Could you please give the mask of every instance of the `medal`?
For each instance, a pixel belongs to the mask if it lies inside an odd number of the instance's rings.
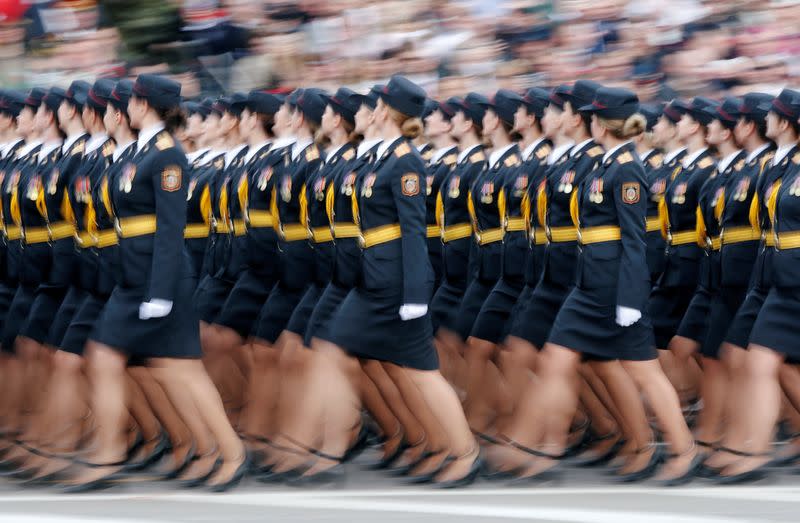
[[[460,176],[454,176],[450,181],[449,187],[448,196],[452,199],[458,198],[460,195],[460,191],[459,187],[460,183]]]
[[[429,196],[432,194],[432,185],[434,180],[434,176],[427,176],[426,179],[426,195]]]
[[[292,182],[291,178],[287,176],[283,178],[282,182],[281,191],[281,197],[284,202],[290,202],[292,194],[291,195]]]
[[[372,173],[365,178],[364,185],[362,189],[362,196],[366,198],[371,198],[372,194],[373,194],[372,187],[374,185],[376,178],[376,174]]]
[[[493,201],[494,184],[491,182],[487,182],[483,184],[481,191],[481,202],[484,204],[491,204]]]

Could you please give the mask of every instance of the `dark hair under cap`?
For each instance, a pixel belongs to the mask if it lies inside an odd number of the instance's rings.
[[[330,98],[329,103],[333,110],[351,124],[355,125],[355,113],[357,112],[361,105],[359,97],[351,90],[345,87],[340,87],[334,95],[334,96]]]
[[[638,97],[634,92],[627,89],[618,88],[600,87],[596,92],[592,103],[579,108],[578,111],[594,114],[601,118],[617,120],[624,120],[635,114],[639,111],[639,101]]]
[[[603,87],[599,83],[589,80],[577,80],[569,90],[558,94],[561,98],[570,103],[574,111],[578,112],[580,107],[591,105],[599,88]]]
[[[427,97],[425,91],[419,86],[410,80],[400,75],[393,75],[388,83],[380,94],[382,100],[390,107],[407,116],[414,117],[419,117],[423,114],[425,103]]]
[[[101,114],[104,112],[110,96],[114,89],[116,82],[109,79],[98,79],[90,89],[87,96],[87,105],[96,111]]]
[[[553,89],[549,96],[549,100],[551,104],[557,107],[562,110],[566,101],[565,94],[571,92],[572,87],[567,84],[561,84]]]
[[[525,94],[522,98],[524,104],[529,114],[533,115],[540,120],[544,114],[544,109],[550,104],[550,93],[546,90],[538,87],[534,87],[527,90]]]
[[[796,124],[800,116],[800,92],[790,89],[783,89],[779,95],[772,102],[770,110],[785,119],[795,124]]]
[[[15,90],[5,90],[0,98],[0,113],[3,113],[15,118],[17,117],[24,106],[26,97],[23,93]]]
[[[64,100],[68,100],[66,93],[62,88],[56,87],[52,87],[45,96],[41,102],[53,113],[57,113],[59,107]]]
[[[251,112],[268,115],[273,115],[278,112],[284,101],[283,97],[273,94],[258,90],[249,92],[246,106]]]
[[[753,121],[759,124],[765,123],[767,114],[769,111],[771,104],[775,97],[766,93],[753,92],[744,95],[740,111],[741,116],[748,120]]]
[[[426,98],[423,111],[420,117],[423,121],[435,111],[438,110],[438,102],[430,98]]]
[[[247,93],[236,92],[229,96],[228,98],[230,102],[227,111],[227,112],[240,119],[242,111],[245,109],[248,99]]]
[[[304,88],[297,88],[288,95],[286,99],[286,103],[293,108],[297,108],[297,102],[299,98],[305,90]]]
[[[486,97],[477,93],[472,92],[467,94],[463,99],[459,98],[452,98],[448,100],[448,103],[462,113],[475,124],[482,125],[483,118],[489,101]]]
[[[660,104],[640,104],[639,112],[646,118],[646,131],[651,132],[663,113],[664,107]]]
[[[134,83],[124,78],[116,83],[113,90],[107,98],[108,103],[109,103],[118,110],[123,112],[127,112],[128,103],[132,93]]]
[[[181,85],[180,83],[165,77],[153,74],[141,74],[137,78],[133,88],[133,95],[137,97],[146,100],[150,106],[156,109],[170,109],[180,106],[180,99]]]
[[[34,87],[36,88],[31,89],[24,101],[24,105],[33,108],[34,110],[38,108],[41,104],[43,99],[46,96],[47,92],[44,88]]]
[[[445,120],[450,121],[457,111],[458,109],[451,104],[449,98],[448,101],[442,102],[437,102],[438,110],[442,115]]]
[[[321,123],[322,117],[330,97],[323,90],[315,88],[307,88],[298,96],[296,102],[298,110],[303,114],[304,118],[318,125]]]
[[[707,107],[705,110],[711,116],[712,120],[717,120],[726,128],[730,130],[734,128],[739,120],[742,101],[740,98],[730,97],[726,97],[722,103],[714,106]]]
[[[91,89],[91,84],[85,81],[77,80],[72,82],[70,86],[65,93],[65,97],[68,102],[79,109],[83,108],[87,101],[89,92]]]
[[[505,124],[513,125],[514,121],[515,113],[520,106],[523,105],[523,98],[517,93],[513,91],[505,89],[497,90],[495,95],[484,104],[493,110],[493,111]]]

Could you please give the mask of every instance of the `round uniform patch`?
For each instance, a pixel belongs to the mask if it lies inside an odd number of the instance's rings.
[[[409,196],[413,196],[419,194],[419,176],[416,174],[407,174],[402,177],[402,191],[404,195]]]
[[[176,165],[171,165],[166,167],[162,173],[162,190],[169,192],[173,192],[178,190],[181,188],[182,178],[182,170]]]
[[[640,198],[640,183],[625,183],[622,187],[622,198],[624,203],[629,204],[634,204],[638,202]]]

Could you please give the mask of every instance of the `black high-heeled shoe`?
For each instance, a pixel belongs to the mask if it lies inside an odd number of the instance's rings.
[[[653,453],[648,463],[645,467],[638,471],[622,474],[615,475],[615,481],[623,483],[629,483],[641,481],[648,479],[654,475],[663,457],[663,452],[659,446],[655,443],[652,443],[644,447],[638,449],[633,453],[636,455],[640,455],[653,448]]]
[[[116,470],[98,478],[82,483],[67,483],[62,490],[63,493],[72,494],[83,493],[104,490],[116,486],[125,475],[124,468],[127,460],[109,463],[94,463],[76,460],[76,465],[91,468],[115,468]]]
[[[684,485],[692,481],[697,475],[707,457],[698,452],[692,460],[688,468],[684,474],[676,477],[657,481],[656,483],[663,487],[672,487]],[[665,454],[664,459],[665,463],[672,459],[680,458],[686,456],[692,452],[698,447],[695,443],[688,451],[678,454]]]
[[[210,491],[216,493],[222,493],[231,490],[239,484],[245,476],[250,466],[250,462],[248,454],[245,452],[243,460],[230,479],[223,483],[211,485],[208,485]]]
[[[131,471],[142,471],[159,461],[164,455],[170,447],[170,442],[166,435],[162,432],[155,438],[145,441],[142,446],[147,445],[157,440],[157,444],[151,453],[139,461],[129,463],[128,468]]]
[[[404,483],[412,485],[431,483],[440,472],[451,463],[457,459],[454,456],[448,455],[442,461],[434,470],[426,473],[415,475],[412,474],[413,470],[402,480]],[[430,456],[432,457],[448,452],[446,449],[434,453]]]
[[[476,479],[483,468],[484,462],[480,453],[480,447],[476,447],[469,452],[461,456],[453,457],[451,464],[459,460],[467,458],[474,454],[476,455],[468,472],[465,476],[453,480],[437,481],[433,478],[432,484],[435,488],[444,489],[462,488],[471,485]]]
[[[323,486],[337,484],[341,484],[345,479],[346,476],[344,462],[336,459],[336,464],[331,467],[312,474],[301,474],[293,477],[287,480],[285,484],[295,487],[300,487]]]
[[[216,471],[221,466],[223,461],[221,457],[217,457],[212,466],[207,472],[198,477],[187,479],[177,479],[177,486],[184,488],[195,488],[204,484]],[[194,455],[191,461],[193,463],[212,456],[218,453],[218,449],[216,446],[208,452],[198,455]]]
[[[388,467],[387,472],[393,476],[403,476],[407,474],[420,463],[426,459],[430,458],[432,454],[428,451],[425,451],[414,461],[405,465],[394,467]],[[407,446],[403,452],[424,446],[427,442],[427,438],[425,435],[416,443]],[[397,461],[402,455],[401,455],[394,461]]]
[[[193,440],[192,442],[189,451],[184,458],[184,459],[177,467],[172,470],[167,472],[163,475],[161,479],[169,481],[177,478],[180,474],[184,472],[192,462],[196,453],[196,446]]]
[[[768,461],[763,464],[753,469],[733,475],[725,475],[721,472],[711,479],[715,484],[722,485],[731,485],[756,482],[765,479],[768,475],[768,470],[770,468],[770,462]],[[726,448],[725,451],[743,458],[766,457],[770,457],[772,453],[753,453]]]
[[[390,467],[409,447],[408,443],[403,439],[391,454],[372,461],[365,464],[365,468],[372,470],[383,470]]]
[[[591,441],[590,445],[596,443],[607,441],[613,438],[618,438],[614,445],[601,455],[587,457],[585,458],[578,458],[571,461],[571,465],[578,467],[593,467],[605,464],[612,460],[624,446],[625,440],[618,432],[614,431],[602,436],[594,436]]]

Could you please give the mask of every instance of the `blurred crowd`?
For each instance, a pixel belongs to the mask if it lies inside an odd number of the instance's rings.
[[[399,71],[424,86],[432,96],[444,97],[469,91],[490,92],[502,87],[520,90],[532,86],[550,86],[584,77],[634,89],[643,100],[668,100],[677,96],[736,94],[755,90],[776,93],[800,73],[800,0],[397,0],[0,0],[0,83],[6,86],[52,85],[78,78],[91,80],[99,76],[121,77],[146,72],[170,73],[182,82],[187,96],[257,88],[288,88],[299,85],[366,88]]]

